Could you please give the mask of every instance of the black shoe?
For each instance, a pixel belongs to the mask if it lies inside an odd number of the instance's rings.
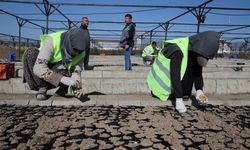
[[[59,88],[55,93],[57,95],[64,97],[67,95],[68,91],[68,86],[61,84],[60,83]]]
[[[47,100],[48,98],[47,93],[46,95],[47,91],[47,88],[45,87],[41,87],[40,89],[39,87],[38,93],[36,95],[37,100],[42,101],[43,100]]]
[[[85,65],[84,70],[94,70],[94,66],[86,66]]]

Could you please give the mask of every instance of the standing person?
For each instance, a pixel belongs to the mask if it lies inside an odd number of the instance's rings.
[[[183,102],[183,96],[190,96],[192,91],[193,85],[195,85],[196,93],[196,98],[200,103],[204,103],[208,102],[208,98],[205,95],[203,91],[203,86],[204,84],[202,74],[202,70],[206,65],[209,59],[213,59],[219,47],[219,33],[212,31],[206,31],[190,37],[181,38],[170,40],[165,41],[163,49],[159,52],[150,72],[147,79],[148,85],[153,95],[159,98],[163,101],[167,101],[170,95],[170,94],[174,96],[176,104],[176,109],[179,113],[183,113],[187,111],[187,110]]]
[[[84,70],[91,70],[93,69],[90,65],[89,67],[89,62],[90,48],[90,43],[91,42],[87,43],[87,47],[85,56],[84,61]],[[80,28],[84,30],[85,30],[88,35],[89,39],[90,38],[88,29],[89,23],[88,17],[83,17],[82,19]],[[90,42],[90,39],[89,40]]]
[[[134,40],[135,30],[136,24],[132,22],[132,15],[130,14],[126,14],[125,17],[125,22],[126,24],[124,28],[123,29],[120,41],[120,45],[124,50],[125,67],[125,70],[132,70],[132,65],[130,56],[134,45]]]
[[[151,62],[150,63],[150,65],[152,65],[156,56],[157,44],[154,40],[152,43],[152,44],[149,45],[145,47],[142,53],[142,57],[144,65],[146,65],[147,61]]]
[[[222,40],[219,44],[219,48],[216,55],[216,60],[219,56],[219,58],[223,58],[223,48],[224,50]]]
[[[80,28],[75,28],[67,31],[57,32],[40,36],[41,41],[39,50],[33,49],[27,49],[23,57],[24,69],[24,82],[27,82],[31,90],[35,90],[39,92],[36,94],[37,100],[44,100],[48,98],[47,94],[47,90],[57,87],[60,87],[56,94],[63,96],[68,92],[68,87],[72,87],[74,91],[75,96],[79,98],[83,95],[81,85],[81,73],[83,64],[83,60],[85,56],[85,52],[88,47],[89,39],[89,35],[87,31]]]

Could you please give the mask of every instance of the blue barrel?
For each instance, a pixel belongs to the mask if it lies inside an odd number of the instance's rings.
[[[11,50],[8,55],[9,60],[10,62],[14,62],[16,58],[16,56],[15,52]]]
[[[233,59],[237,59],[238,57],[238,55],[237,54],[233,54],[232,57]]]
[[[142,56],[140,55],[142,54],[138,53],[134,55],[135,57],[140,58]]]

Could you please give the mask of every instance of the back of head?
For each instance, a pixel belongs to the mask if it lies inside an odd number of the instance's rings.
[[[73,58],[74,57],[81,53],[79,52],[85,51],[88,47],[89,40],[88,31],[80,28],[74,28],[64,32],[61,36],[61,52],[63,60],[62,61],[63,66],[66,67],[69,61],[70,62]]]
[[[72,58],[77,55],[82,51],[84,51],[88,48],[89,38],[87,31],[80,28],[73,28],[65,32],[61,35],[61,53],[63,57],[64,60],[62,61],[66,62],[70,60]]]
[[[129,18],[132,19],[132,15],[130,14],[127,14],[124,16]]]
[[[219,46],[219,34],[217,32],[213,31],[204,31],[206,32],[202,32],[196,35],[190,36],[189,39],[189,51],[192,51],[208,59],[213,59],[218,50]]]
[[[71,34],[70,41],[71,39],[72,48],[82,51],[87,49],[87,46],[89,42],[88,32],[85,30],[83,30],[79,28],[75,28],[75,30],[74,28]]]
[[[157,45],[157,42],[153,41],[152,44],[153,45]]]

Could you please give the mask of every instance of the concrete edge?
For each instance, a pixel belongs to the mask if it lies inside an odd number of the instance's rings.
[[[61,97],[53,96],[47,100],[43,101],[37,101],[35,97],[33,96],[28,97],[24,97],[16,95],[12,95],[12,96],[0,98],[0,105],[5,105],[3,104],[12,105],[20,105],[24,106],[28,105],[33,106],[35,105],[44,106],[94,106],[112,105],[114,106],[172,106],[172,105],[171,101],[169,101],[163,102],[148,95],[96,95],[92,95],[88,97],[88,100],[81,101],[75,98],[65,98]],[[250,100],[245,98],[243,99],[236,99],[238,100],[230,99],[225,100],[221,99],[210,99],[208,104],[215,105],[237,106],[250,106]],[[186,100],[188,101],[184,101],[185,105],[191,106],[191,100]]]

